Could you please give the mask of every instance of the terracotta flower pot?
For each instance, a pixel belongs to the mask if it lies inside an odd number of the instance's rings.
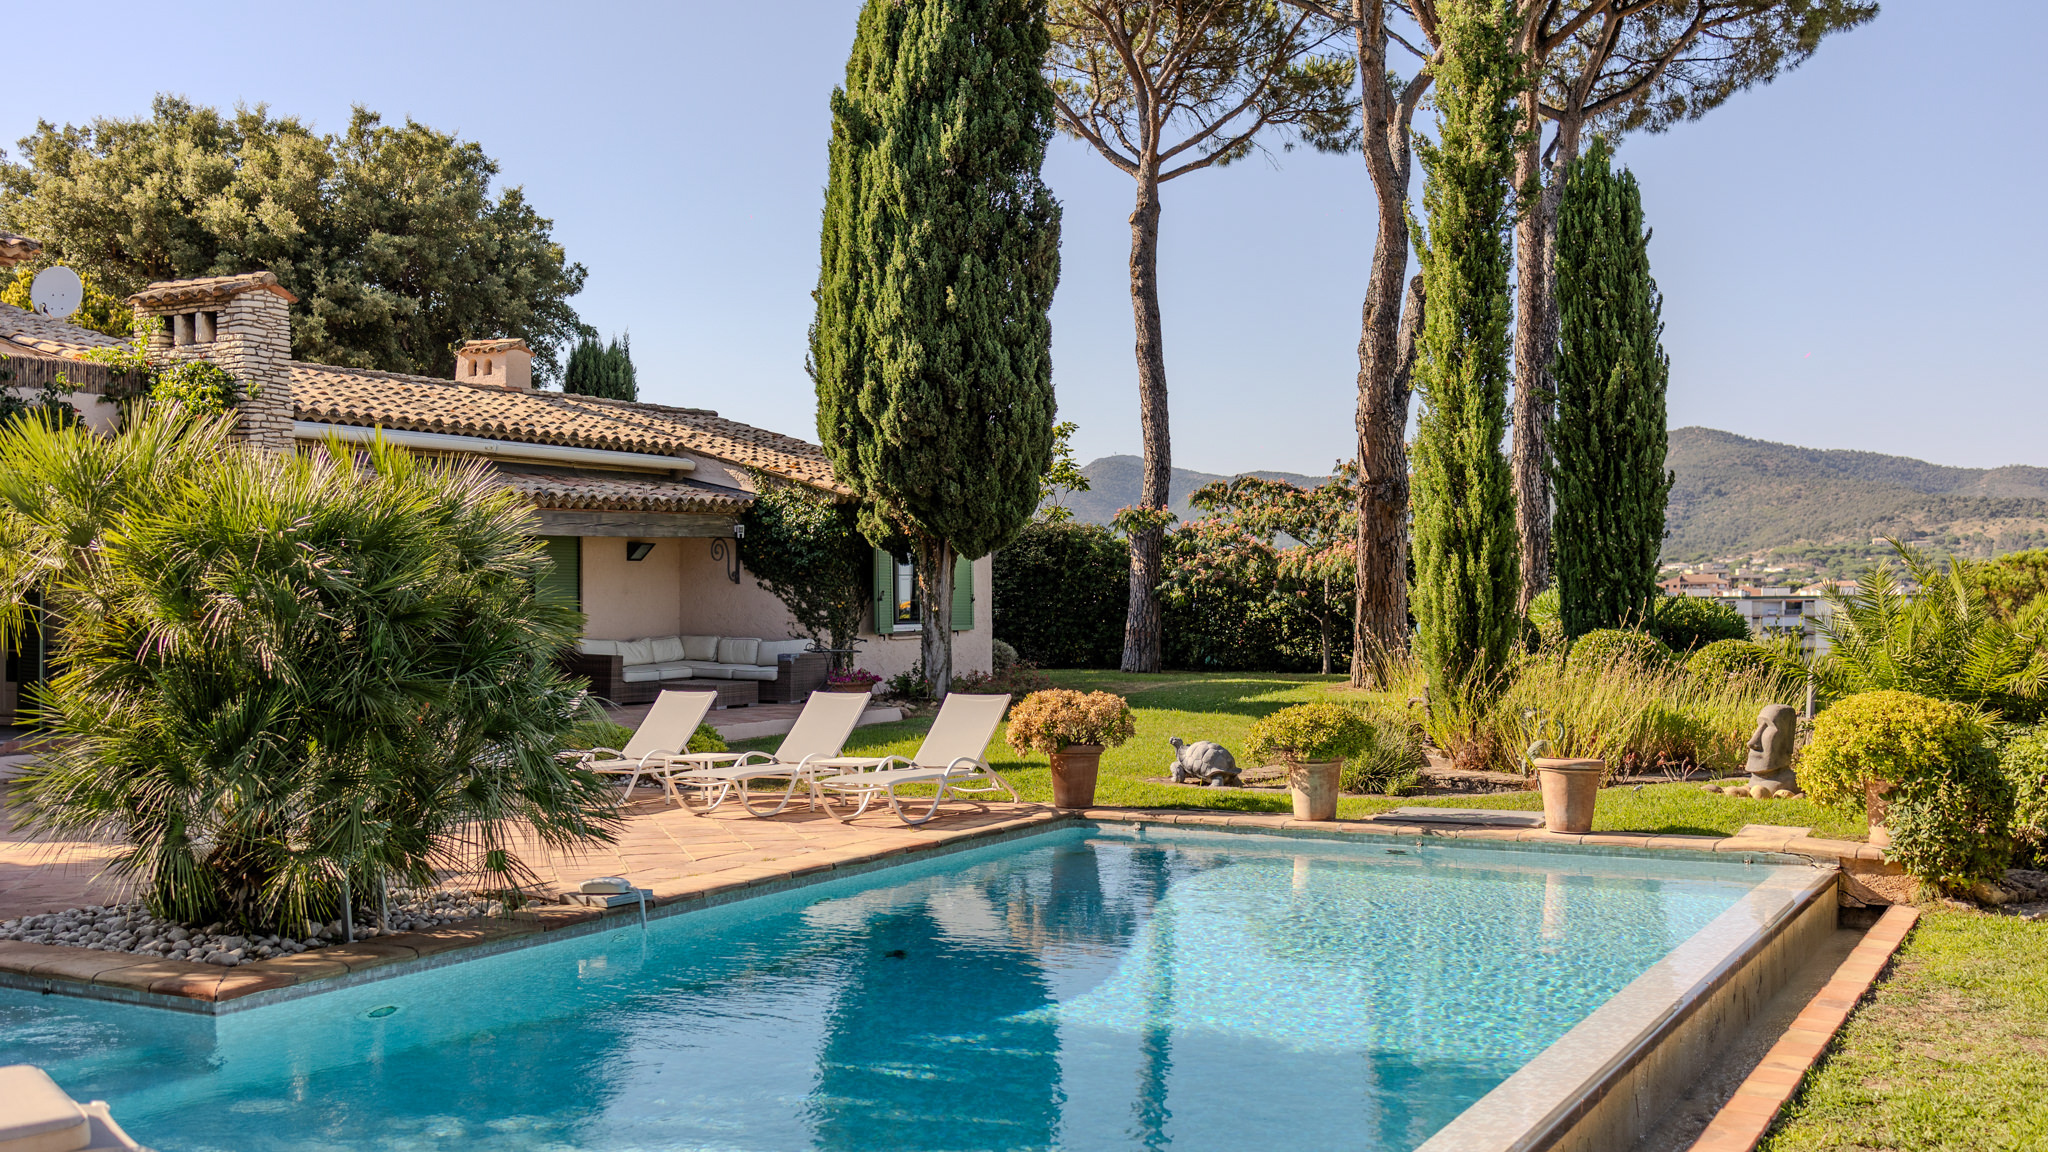
[[[1093,806],[1103,745],[1065,745],[1059,750],[1049,754],[1055,806],[1062,808],[1085,808]]]
[[[1865,783],[1866,812],[1869,826],[1868,843],[1875,847],[1889,847],[1891,842],[1886,823],[1888,808],[1888,798],[1896,786],[1892,782],[1868,778]]]
[[[1299,820],[1328,821],[1335,820],[1341,771],[1343,760],[1294,763],[1288,766],[1288,778],[1294,818]]]
[[[1569,835],[1591,832],[1598,793],[1605,776],[1605,763],[1598,759],[1557,759],[1537,758],[1532,761],[1538,771],[1547,831]]]

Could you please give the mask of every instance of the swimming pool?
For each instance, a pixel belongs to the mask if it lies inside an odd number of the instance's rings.
[[[0,990],[0,1063],[40,1063],[77,1098],[106,1098],[131,1134],[163,1152],[467,1148],[496,1150],[767,1149],[1413,1149],[1779,869],[1730,862],[1325,840],[1083,825],[666,918],[638,927],[569,939],[216,1017]]]

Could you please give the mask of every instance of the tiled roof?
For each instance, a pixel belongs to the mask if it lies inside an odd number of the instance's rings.
[[[266,289],[282,297],[288,302],[297,302],[297,297],[281,286],[273,272],[259,271],[250,273],[152,283],[124,301],[132,305],[168,306],[223,301],[249,290]]]
[[[692,452],[764,471],[836,493],[849,494],[836,480],[829,462],[816,445],[718,417],[713,411],[613,401],[553,391],[526,391],[433,378],[292,361],[288,366],[298,418],[304,420],[665,455]]]
[[[739,515],[752,503],[751,498],[743,494],[718,492],[683,482],[633,478],[584,472],[527,472],[501,466],[497,471],[508,487],[527,495],[539,507],[550,509],[601,510]]]
[[[474,339],[465,342],[458,351],[467,353],[490,354],[508,351],[515,349],[526,351],[531,351],[523,339],[513,338],[504,339]]]
[[[0,230],[0,267],[5,267],[31,257],[41,250],[42,245],[37,241]]]
[[[72,357],[93,349],[115,346],[125,342],[121,339],[75,325],[51,316],[26,310],[9,305],[0,304],[0,338],[44,355]]]

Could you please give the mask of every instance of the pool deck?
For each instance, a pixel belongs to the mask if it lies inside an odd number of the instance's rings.
[[[1060,810],[1040,804],[991,804],[985,812],[961,807],[920,828],[906,828],[884,810],[845,825],[820,813],[797,810],[772,819],[755,819],[731,805],[707,817],[673,807],[651,792],[631,805],[617,843],[568,853],[525,844],[520,854],[544,881],[543,901],[505,918],[466,921],[418,932],[397,933],[230,968],[82,948],[0,941],[0,986],[214,1012],[246,997],[327,981],[354,983],[373,969],[396,965],[402,970],[520,947],[546,932],[596,930],[605,917],[638,916],[634,905],[606,910],[557,901],[590,876],[617,875],[648,891],[650,907],[669,911],[689,901],[716,903],[798,883],[828,871],[876,866],[899,854],[954,848],[1068,819],[1168,824],[1225,830],[1337,837],[1441,838],[1576,846],[1625,854],[1668,851],[1794,857],[1840,866],[1846,900],[1884,904],[1882,877],[1898,873],[1879,850],[1863,843],[1812,838],[1806,829],[1751,824],[1732,838],[1611,833],[1561,835],[1530,828],[1468,827],[1387,820],[1308,822],[1277,814],[1122,808]],[[36,840],[0,818],[0,919],[125,900],[126,886],[103,873],[115,850],[106,844]]]

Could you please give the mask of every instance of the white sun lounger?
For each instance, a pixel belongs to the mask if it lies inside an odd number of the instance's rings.
[[[577,766],[599,774],[627,777],[619,802],[623,804],[630,800],[634,787],[643,778],[663,782],[671,802],[682,803],[672,785],[668,785],[661,774],[671,760],[685,754],[690,740],[717,698],[716,692],[683,692],[663,690],[624,749],[594,748],[562,753],[579,761]]]
[[[814,762],[815,766],[857,770],[816,780],[829,808],[833,795],[860,796],[859,806],[849,815],[836,817],[844,823],[860,816],[877,796],[886,797],[893,813],[907,825],[920,825],[935,817],[939,804],[951,796],[984,808],[984,804],[960,794],[1005,791],[1016,802],[1018,793],[985,761],[985,752],[1012,698],[1007,695],[977,695],[953,693],[947,695],[928,735],[913,757],[845,758]],[[904,813],[895,788],[912,784],[937,784],[937,791],[924,815],[914,819]],[[983,787],[962,787],[979,782]]]
[[[870,700],[866,694],[822,691],[812,693],[796,721],[773,754],[757,751],[742,753],[693,753],[671,758],[660,779],[673,791],[677,786],[705,793],[714,793],[703,810],[708,813],[729,797],[736,797],[751,816],[771,816],[788,808],[799,785],[804,786],[815,808],[818,796],[811,779],[841,770],[835,760]],[[776,807],[765,812],[752,807],[747,785],[752,780],[787,778],[789,784]]]

